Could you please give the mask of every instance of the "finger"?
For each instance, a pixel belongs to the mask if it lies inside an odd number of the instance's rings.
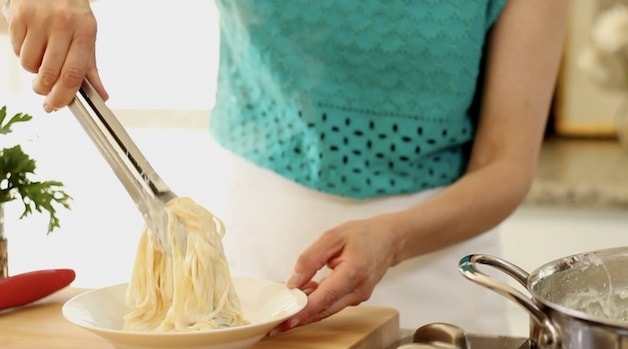
[[[309,296],[312,293],[318,288],[319,283],[314,281],[310,281],[308,282],[300,287],[300,288],[303,292],[304,293]]]
[[[10,41],[13,51],[16,56],[19,56],[26,34],[27,30],[26,26],[19,23],[25,23],[24,21],[18,20],[14,20],[17,15],[15,10],[10,9],[7,19],[10,36]]]
[[[325,233],[299,256],[296,263],[292,274],[286,283],[287,287],[291,288],[300,287],[306,283],[335,256],[339,254],[340,251],[342,251],[343,245],[340,239],[332,234]]]
[[[297,322],[300,326],[315,322],[322,320],[339,312],[347,307],[357,305],[362,301],[356,301],[357,297],[354,293],[348,293],[337,299],[321,311],[316,311],[312,313],[305,312],[297,315],[298,320]]]
[[[10,22],[9,29],[10,37],[10,41],[14,54],[19,57],[26,35],[26,27],[22,25],[12,24],[14,22]]]
[[[57,35],[52,37],[48,44],[41,64],[33,81],[33,90],[40,95],[47,95],[58,78],[65,60],[66,54],[70,45],[70,41],[68,37],[64,35]]]
[[[22,67],[27,71],[33,73],[37,73],[42,62],[47,43],[47,36],[42,34],[37,28],[30,27],[28,30],[18,53]]]
[[[285,330],[297,326],[308,324],[312,322],[318,321],[334,314],[348,306],[356,305],[368,298],[370,294],[366,294],[360,287],[362,284],[353,277],[354,272],[348,264],[343,264],[336,269],[324,280],[319,285],[308,297],[308,303],[304,309],[293,317],[291,321],[287,321],[279,328]]]
[[[14,53],[20,58],[20,63],[25,70],[32,73],[36,73],[41,63],[48,36],[44,27],[45,20],[41,20],[42,16],[46,16],[46,12],[38,11],[32,8],[21,6],[17,3],[11,5],[8,18],[9,28],[11,35],[11,42]]]
[[[279,333],[284,332],[296,327],[306,325],[313,322],[319,321],[339,312],[348,306],[360,304],[359,297],[353,292],[347,292],[338,298],[332,296],[320,287],[312,292],[308,298],[308,303],[304,309],[294,316],[286,320],[269,332],[268,336],[273,336]]]
[[[357,301],[357,291],[360,285],[353,276],[354,273],[348,265],[341,265],[319,284],[317,288],[308,298],[308,304],[304,312],[300,312],[300,319],[310,319],[308,322],[314,321],[328,316],[336,312],[344,306],[357,304],[361,300]]]
[[[100,77],[97,67],[96,63],[95,58],[93,58],[91,67],[88,71],[86,75],[87,78],[90,82],[96,91],[105,102],[109,99],[109,95],[104,86]]]
[[[44,103],[44,109],[48,112],[67,106],[72,100],[80,87],[84,78],[85,78],[94,48],[93,40],[90,40],[88,35],[78,35],[74,39],[70,45],[67,56],[58,78],[53,86]]]

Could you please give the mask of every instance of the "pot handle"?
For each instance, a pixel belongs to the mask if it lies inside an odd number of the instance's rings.
[[[499,258],[487,255],[477,254],[473,254],[462,258],[459,263],[459,270],[463,276],[472,281],[496,292],[522,306],[531,316],[541,329],[538,336],[535,340],[540,347],[551,349],[557,349],[561,347],[561,338],[557,328],[550,319],[530,297],[526,296],[518,290],[502,281],[496,280],[481,272],[477,268],[477,264],[482,264],[491,266],[505,273],[513,278],[527,289],[527,282],[529,275],[525,270],[509,262]]]

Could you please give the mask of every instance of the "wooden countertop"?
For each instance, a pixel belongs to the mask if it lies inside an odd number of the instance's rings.
[[[348,308],[337,314],[322,321],[290,331],[269,339],[264,339],[255,345],[253,349],[379,349],[388,347],[399,339],[399,316],[397,311],[393,309],[377,307],[358,306]],[[74,288],[67,288],[40,301],[24,307],[7,310],[0,312],[0,349],[112,349],[113,347],[100,337],[65,320],[61,313],[61,306],[71,297],[84,290]]]

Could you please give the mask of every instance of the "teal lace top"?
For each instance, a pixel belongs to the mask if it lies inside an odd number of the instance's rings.
[[[473,138],[477,111],[477,86],[481,77],[483,52],[486,34],[501,11],[505,0],[389,0],[216,0],[220,15],[221,40],[217,98],[209,127],[218,142],[235,153],[301,184],[321,191],[353,198],[363,198],[414,192],[451,183],[461,176],[467,163],[470,142]]]

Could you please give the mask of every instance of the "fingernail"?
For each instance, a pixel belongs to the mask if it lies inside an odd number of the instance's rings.
[[[43,109],[44,107],[45,112],[50,113],[58,111],[58,109],[50,107],[48,104],[44,104]]]
[[[271,330],[271,331],[267,333],[267,337],[271,337],[275,336],[281,332],[282,331],[276,330],[278,329],[275,329]]]
[[[289,323],[289,325],[290,329],[295,328],[300,322],[301,321],[297,318],[293,318]]]
[[[286,286],[289,288],[295,288],[301,285],[302,281],[302,277],[300,273],[294,272],[293,272],[286,283]]]

